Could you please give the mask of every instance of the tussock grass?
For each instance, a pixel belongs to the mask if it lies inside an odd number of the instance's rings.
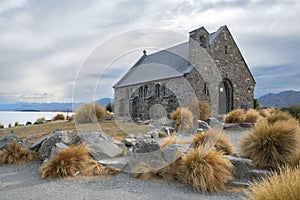
[[[208,131],[201,133],[199,133],[194,136],[192,144],[194,148],[202,147],[206,146],[209,148],[210,148],[214,147],[217,151],[221,151],[223,154],[228,155],[234,153],[236,150],[231,141],[228,137],[223,131],[215,130],[208,130]]]
[[[258,111],[254,109],[250,109],[246,112],[245,121],[245,122],[252,123],[256,123],[259,119],[261,117]]]
[[[62,120],[66,120],[66,116],[64,114],[60,113],[56,114],[52,119],[52,121]]]
[[[288,122],[292,123],[298,124],[298,121],[294,118],[287,112],[285,112],[278,110],[276,110],[272,112],[265,118],[267,119],[268,123],[273,124],[278,121],[290,121]]]
[[[81,144],[81,145],[74,146],[64,149],[59,152],[57,157],[54,158],[40,168],[41,174],[41,178],[55,178],[74,177],[77,172],[85,176],[91,176],[100,175],[102,176],[118,174],[118,170],[113,168],[108,168],[103,166],[95,161],[91,159],[88,150],[85,146]]]
[[[255,182],[250,185],[249,190],[245,194],[249,197],[246,199],[255,200],[263,200],[267,199],[278,200],[293,200],[300,199],[300,170],[299,166],[294,169],[293,169],[289,167],[281,168],[278,173],[276,173],[272,176],[264,178],[263,178],[261,182]]]
[[[262,122],[256,125],[256,126],[243,136],[240,142],[240,147],[243,154],[253,160],[256,166],[264,168],[271,168],[275,169],[279,166],[290,164],[295,160],[295,156],[297,149],[299,146],[299,126],[286,122],[282,121],[278,121],[273,124],[269,124],[268,122]]]
[[[183,156],[183,169],[185,172],[185,178],[184,182],[193,186],[195,190],[199,191],[203,191],[218,192],[226,190],[226,183],[232,179],[232,174],[233,166],[231,162],[225,158],[224,158],[222,153],[218,151],[212,150],[213,151],[203,148],[199,147],[190,151],[188,154]]]
[[[19,122],[16,121],[14,125],[14,127],[18,127],[19,126]]]
[[[2,124],[0,124],[0,129],[3,129],[4,127],[4,125]]]
[[[178,107],[176,110],[170,113],[170,117],[171,119],[176,120],[175,128],[180,131],[187,130],[191,129],[193,126],[193,118],[194,120],[193,113],[187,108],[182,108]]]
[[[85,104],[75,111],[75,121],[79,123],[88,123],[104,120],[106,116],[106,110],[99,105],[92,103],[88,103],[90,104]]]
[[[9,144],[7,148],[0,151],[0,164],[22,164],[33,160],[37,158],[37,157],[36,153],[25,148],[20,144],[16,142],[13,142]]]
[[[85,167],[86,163],[90,161],[89,153],[87,149],[82,145],[77,145],[79,146],[73,146],[69,148],[64,149],[59,152],[58,156],[54,158],[46,164],[40,168],[41,172],[41,178],[57,178],[70,177],[74,177],[76,172],[78,172],[82,171]]]
[[[204,121],[210,117],[211,117],[211,107],[209,103],[205,101],[200,101],[199,104],[199,111],[200,115],[199,119],[203,121]]]
[[[181,140],[177,138],[176,133],[174,133],[170,136],[166,137],[162,140],[161,146],[160,144],[161,149],[162,149],[172,144],[189,144],[193,142],[190,140]]]
[[[234,110],[225,115],[225,118],[224,119],[225,123],[240,123],[245,121],[245,111],[242,109],[238,109]]]

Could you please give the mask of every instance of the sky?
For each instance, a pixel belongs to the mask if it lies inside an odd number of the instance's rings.
[[[97,99],[104,97],[113,98],[113,91],[112,87],[139,58],[144,48],[150,53],[166,47],[172,43],[177,43],[187,40],[188,32],[204,25],[209,32],[213,32],[223,25],[227,25],[242,53],[256,81],[255,98],[259,97],[264,94],[279,92],[283,90],[300,90],[300,1],[296,0],[285,1],[281,0],[171,0],[150,1],[134,0],[94,1],[90,0],[0,0],[0,7],[0,103],[31,102],[59,102],[82,101],[93,98]],[[174,37],[167,36],[171,31]]]

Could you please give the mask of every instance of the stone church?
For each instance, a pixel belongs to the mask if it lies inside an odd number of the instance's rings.
[[[144,51],[141,57],[117,83],[113,86],[115,94],[114,112],[116,117],[126,117],[132,119],[146,120],[152,118],[166,117],[171,112],[180,106],[186,106],[199,101],[207,101],[211,106],[212,117],[220,117],[234,109],[241,108],[247,109],[253,107],[255,81],[235,41],[226,25],[220,27],[216,32],[210,33],[203,27],[197,29],[189,32],[189,41],[149,55]],[[194,113],[197,106],[190,108]]]

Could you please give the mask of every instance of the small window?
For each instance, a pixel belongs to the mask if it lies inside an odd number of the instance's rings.
[[[144,97],[147,97],[148,95],[148,86],[144,86]]]
[[[139,90],[139,98],[143,98],[143,87],[140,87]]]
[[[166,96],[166,88],[164,84],[162,87],[162,90],[163,96]]]
[[[204,84],[204,94],[207,96],[209,96],[209,84],[210,83],[206,82]]]
[[[158,83],[155,87],[155,89],[156,97],[160,97],[160,86]]]
[[[226,44],[224,50],[226,55],[227,53],[228,55],[228,46]]]
[[[204,47],[205,49],[206,47],[206,40],[205,36],[201,35],[203,36],[200,36],[199,40],[200,38],[200,46]]]

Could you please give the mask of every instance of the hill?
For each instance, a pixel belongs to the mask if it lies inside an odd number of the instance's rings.
[[[296,104],[300,105],[300,91],[297,91],[290,90],[286,91],[283,91],[277,94],[271,93],[261,96],[263,97],[258,98],[259,104],[260,102],[260,107],[274,107],[278,108],[287,107],[291,105]]]

